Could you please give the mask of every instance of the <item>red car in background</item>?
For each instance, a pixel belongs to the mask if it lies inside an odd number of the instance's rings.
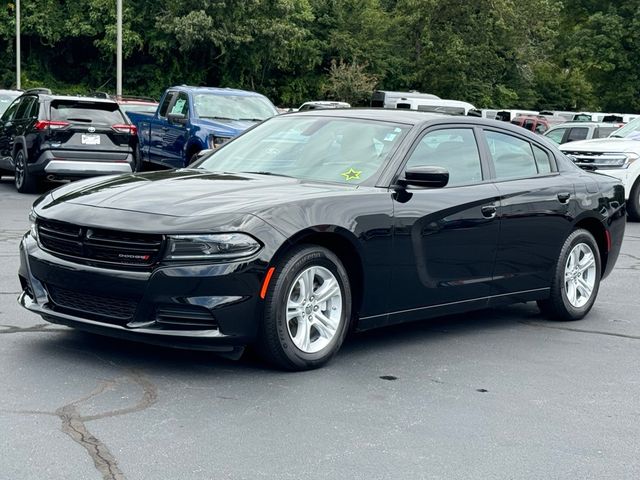
[[[550,123],[548,119],[542,116],[518,116],[511,121],[512,124],[520,126],[532,132],[540,134],[544,134],[550,127]]]
[[[155,113],[159,103],[154,99],[150,97],[130,96],[116,96],[112,97],[120,106],[125,113],[132,112]]]

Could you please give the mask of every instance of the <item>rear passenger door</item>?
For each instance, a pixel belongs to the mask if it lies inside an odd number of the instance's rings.
[[[493,275],[498,294],[503,294],[548,288],[561,247],[571,228],[573,207],[575,200],[574,186],[558,174],[554,155],[542,145],[516,134],[501,132],[484,128],[484,140],[501,203],[498,214],[500,221],[500,238]]]

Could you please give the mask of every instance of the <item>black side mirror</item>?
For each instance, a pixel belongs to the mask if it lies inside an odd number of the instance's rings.
[[[404,178],[399,179],[399,183],[403,186],[412,186],[434,188],[441,188],[447,186],[449,179],[449,173],[447,169],[437,166],[413,166],[415,167],[410,167],[405,171]]]
[[[174,124],[184,125],[187,123],[187,119],[186,115],[178,113],[170,113],[167,115],[167,119],[169,123]]]

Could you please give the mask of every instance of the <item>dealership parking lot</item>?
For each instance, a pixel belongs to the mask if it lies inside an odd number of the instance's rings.
[[[574,323],[554,323],[544,320],[533,303],[405,325],[352,336],[327,368],[303,373],[287,373],[271,370],[252,357],[233,362],[208,353],[165,349],[91,335],[49,324],[18,306],[18,243],[28,224],[28,210],[35,196],[17,194],[10,178],[0,180],[0,423],[0,479],[260,479],[579,478],[639,478],[640,462],[640,223],[628,223],[622,254],[612,275],[602,284],[597,303],[587,319]]]

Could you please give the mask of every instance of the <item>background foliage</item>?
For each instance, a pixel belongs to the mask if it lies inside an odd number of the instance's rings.
[[[328,98],[367,103],[367,89],[419,90],[470,102],[480,107],[621,111],[640,111],[640,2],[631,0],[320,0],[124,0],[125,93],[158,96],[166,86],[185,83],[246,88],[263,92],[280,105],[296,106],[306,100]],[[48,86],[60,92],[113,91],[115,87],[115,0],[22,0],[23,86]],[[14,57],[15,7],[11,0],[0,8],[0,88],[14,85]]]

